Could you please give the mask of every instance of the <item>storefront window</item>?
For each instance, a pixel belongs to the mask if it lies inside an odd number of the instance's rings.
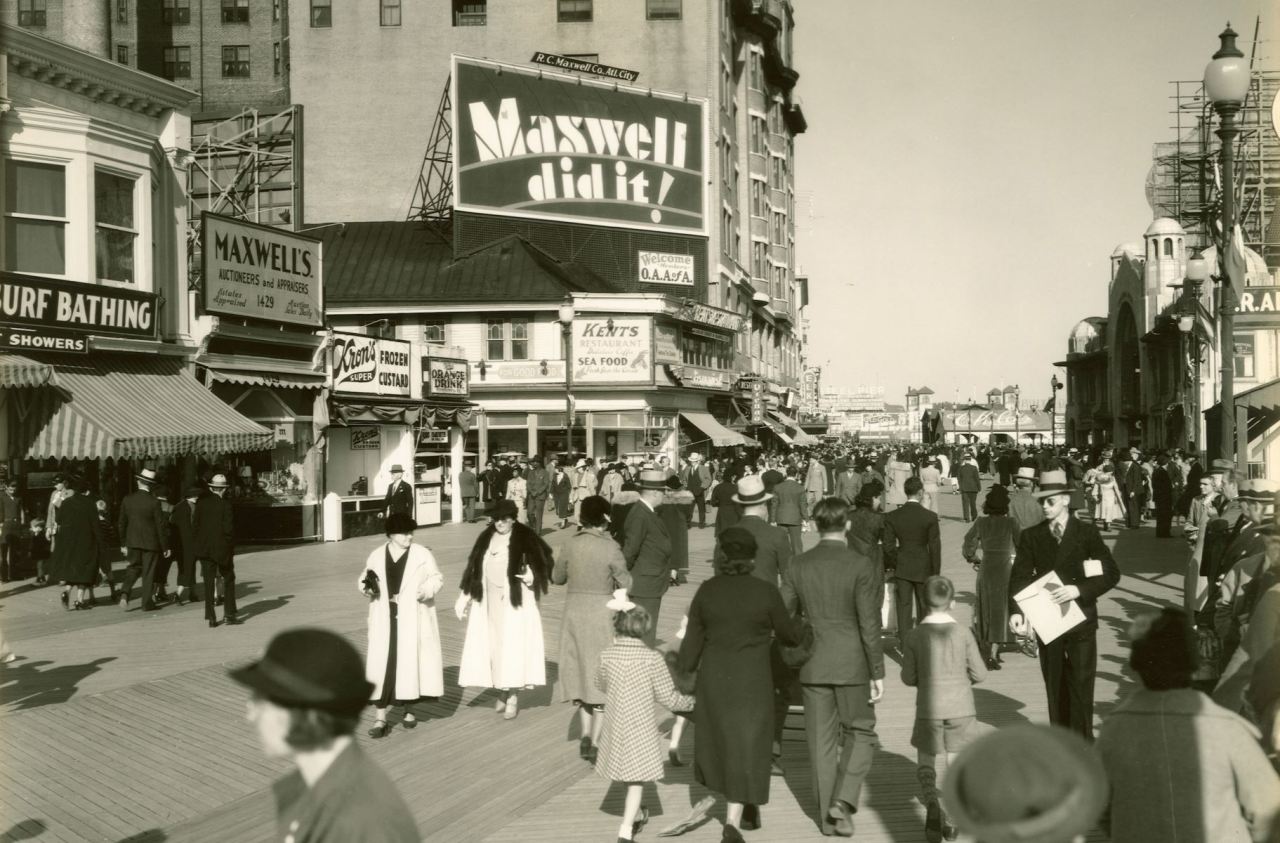
[[[682,332],[681,351],[682,362],[689,365],[707,368],[724,369],[731,369],[732,353],[731,340],[714,335],[709,332],[704,333],[695,328],[684,328]]]

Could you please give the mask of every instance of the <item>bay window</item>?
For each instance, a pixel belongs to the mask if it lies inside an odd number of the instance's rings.
[[[63,165],[10,159],[5,162],[5,226],[6,248],[5,268],[14,271],[58,275],[66,274],[67,189],[65,169]]]
[[[130,284],[135,283],[135,248],[138,233],[135,224],[134,195],[136,182],[133,178],[98,170],[94,177],[96,278]]]

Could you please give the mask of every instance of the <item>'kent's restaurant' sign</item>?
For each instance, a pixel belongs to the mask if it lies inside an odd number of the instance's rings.
[[[0,322],[11,325],[97,335],[111,335],[153,339],[156,335],[156,295],[117,287],[28,276],[0,271]]]

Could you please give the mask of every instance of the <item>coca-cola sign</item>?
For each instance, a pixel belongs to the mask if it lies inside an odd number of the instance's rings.
[[[335,333],[331,350],[330,365],[334,393],[411,397],[411,343],[407,341],[384,339],[361,334]]]

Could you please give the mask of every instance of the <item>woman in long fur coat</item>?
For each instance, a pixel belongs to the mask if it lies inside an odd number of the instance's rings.
[[[490,525],[476,540],[463,575],[455,611],[459,619],[468,618],[458,681],[461,686],[499,689],[498,708],[508,720],[518,716],[518,690],[546,684],[544,644],[538,598],[547,592],[554,559],[550,548],[531,528],[517,522],[515,502],[503,499],[495,504]]]

